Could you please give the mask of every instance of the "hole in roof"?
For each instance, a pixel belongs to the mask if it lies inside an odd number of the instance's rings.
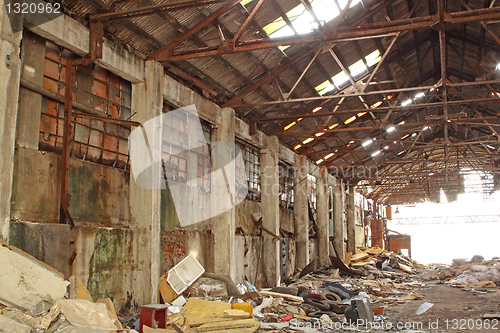
[[[307,10],[303,4],[299,4],[285,14],[292,23],[293,27],[298,34],[306,34],[318,28],[318,24]],[[313,0],[310,2],[316,16],[322,24],[330,22],[339,15],[339,10],[334,0]],[[285,21],[282,17],[280,17],[263,27],[263,30],[272,38],[289,36],[294,35],[294,31]],[[339,4],[342,9],[346,6],[348,0],[339,0]],[[353,0],[349,8],[351,8],[362,1],[361,0]],[[241,2],[244,6],[253,0],[245,0]]]
[[[365,56],[364,61],[361,59],[352,64],[348,69],[352,76],[355,78],[367,72],[369,67],[371,67],[381,61],[381,55],[378,49]],[[327,80],[315,87],[316,91],[322,96],[332,91],[345,86],[349,81],[348,76],[342,71],[341,71],[335,75],[331,78],[334,84]],[[368,66],[365,65],[365,61]]]

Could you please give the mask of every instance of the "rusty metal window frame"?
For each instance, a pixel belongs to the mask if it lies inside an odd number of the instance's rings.
[[[124,169],[129,169],[128,137],[130,133],[130,126],[109,123],[99,120],[77,117],[72,123],[73,130],[71,135],[70,156],[108,166]],[[76,70],[76,77],[73,95],[73,100],[99,112],[104,116],[127,121],[131,115],[131,83],[96,65],[92,67],[79,66]],[[43,96],[42,103],[39,140],[39,149],[61,153],[63,138],[64,104]],[[73,53],[49,41],[45,41],[46,48],[44,70],[43,87],[55,93],[64,95],[66,61],[76,57]],[[82,82],[77,79],[85,78],[91,82],[89,87],[84,87]]]
[[[280,161],[278,166],[279,168],[279,179],[280,191],[279,195],[280,201],[280,206],[284,208],[291,209],[293,208],[294,199],[293,180],[293,167],[285,162]]]
[[[260,164],[261,166],[260,154],[260,150],[256,147],[240,139],[236,139],[236,144],[240,147],[242,155],[244,160],[245,166],[245,171],[247,182],[248,190],[247,199],[255,201],[260,201],[261,197],[261,176],[260,178],[261,171]],[[237,169],[237,173],[236,177],[239,178],[238,175],[241,175],[241,171]]]

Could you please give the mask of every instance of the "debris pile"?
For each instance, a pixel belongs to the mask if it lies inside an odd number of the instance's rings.
[[[455,287],[466,288],[495,288],[500,286],[500,259],[494,259],[486,261],[485,262],[482,256],[476,255],[471,260],[459,259],[453,259],[452,266],[435,265],[420,272],[419,277],[422,281],[438,280]]]
[[[94,303],[83,283],[73,276],[67,282],[61,273],[26,253],[0,240],[0,263],[2,270],[0,277],[0,303],[2,307],[0,311],[0,326],[3,332],[44,332],[50,329],[51,332],[69,333],[79,329],[101,329],[114,331],[123,329],[117,317],[113,304],[110,299],[99,299]],[[65,298],[69,286],[69,299]]]

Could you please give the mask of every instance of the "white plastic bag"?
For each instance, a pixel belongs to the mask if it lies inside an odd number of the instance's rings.
[[[416,312],[417,315],[420,315],[427,311],[429,309],[434,305],[433,303],[425,302],[424,303],[420,305]]]

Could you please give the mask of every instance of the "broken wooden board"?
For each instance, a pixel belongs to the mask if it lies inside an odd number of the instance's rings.
[[[378,256],[384,252],[386,251],[377,247],[369,247],[364,249],[363,252],[365,252],[371,255]]]
[[[351,252],[347,252],[346,254],[345,252],[345,256],[344,261],[346,266],[349,266],[351,262],[352,258],[352,254]]]
[[[263,296],[277,297],[296,302],[300,302],[300,303],[304,302],[304,299],[302,297],[290,295],[291,294],[284,294],[275,292],[267,291],[259,291],[259,294]]]
[[[231,309],[232,304],[218,301],[208,301],[191,297],[188,300],[182,309],[182,312],[187,319],[191,327],[199,326],[207,323],[227,321],[232,319],[224,316],[224,312]]]
[[[232,320],[232,321],[213,323],[208,323],[200,326],[196,328],[196,332],[205,332],[228,331],[237,330],[239,332],[243,331],[243,329],[256,329],[250,332],[252,332],[256,330],[260,327],[260,323],[251,317],[250,319]]]
[[[249,313],[244,311],[244,310],[235,309],[231,309],[229,310],[225,310],[223,314],[223,316],[228,318],[235,319],[244,319],[249,318]]]
[[[108,312],[109,318],[113,321],[114,321],[115,326],[119,329],[122,330],[123,328],[116,314],[116,311],[113,303],[110,298],[107,298],[103,299],[99,299],[95,302],[98,303],[102,303],[106,305]]]
[[[351,262],[355,262],[363,260],[369,257],[369,254],[364,252],[360,252],[355,254],[351,256]]]
[[[0,303],[20,309],[25,311],[32,308],[45,298],[48,293],[54,301],[60,300],[64,297],[69,282],[65,281],[55,270],[46,268],[47,266],[36,260],[32,259],[19,250],[15,250],[8,246],[0,245],[0,267],[2,267],[2,274],[0,274]]]
[[[365,266],[363,265],[370,264],[375,264],[376,262],[376,260],[374,259],[367,259],[360,261],[351,263],[351,266],[356,267]]]
[[[172,328],[152,328],[145,325],[142,328],[142,332],[145,333],[178,333]]]
[[[399,263],[399,268],[405,272],[408,273],[412,274],[413,272],[412,268],[406,265]]]
[[[470,287],[475,288],[495,288],[497,287],[495,283],[492,281],[479,281],[481,282],[471,283],[469,285]]]
[[[69,289],[69,293],[70,299],[85,299],[91,302],[93,302],[93,300],[88,290],[85,286],[81,280],[80,280],[75,276],[71,276],[69,279],[70,284]]]

